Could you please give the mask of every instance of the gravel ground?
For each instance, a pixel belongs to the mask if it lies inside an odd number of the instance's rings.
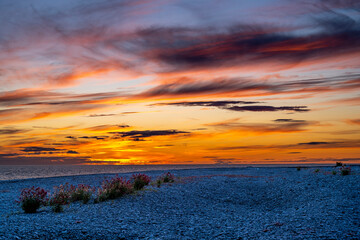
[[[0,239],[360,239],[360,167],[354,167],[352,176],[331,175],[332,167],[320,167],[320,172],[314,173],[315,168],[306,168],[299,171],[294,168],[232,168],[179,170],[171,171],[179,178],[176,183],[163,185],[159,188],[150,186],[141,192],[118,199],[97,204],[88,204],[74,203],[65,208],[63,213],[53,213],[49,207],[44,207],[36,214],[24,214],[19,205],[14,202],[23,188],[35,185],[50,190],[54,186],[68,182],[74,184],[83,183],[98,186],[103,179],[115,175],[95,175],[34,179],[14,181],[0,181]],[[155,177],[163,172],[151,171],[149,175]],[[122,177],[130,174],[121,174]]]

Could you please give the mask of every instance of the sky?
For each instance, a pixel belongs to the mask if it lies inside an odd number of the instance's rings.
[[[37,0],[0,0],[0,165],[95,164],[285,164],[333,163],[337,161],[360,164],[360,2],[356,0],[264,0],[257,1],[221,0],[69,0],[59,1]]]

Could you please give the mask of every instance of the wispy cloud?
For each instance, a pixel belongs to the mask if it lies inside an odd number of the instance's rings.
[[[87,94],[75,94],[56,92],[25,89],[20,89],[20,90],[0,92],[0,106],[4,107],[4,110],[0,110],[0,122],[6,123],[26,121],[49,117],[57,117],[61,116],[87,112],[99,109],[105,109],[111,105],[107,102],[114,100],[123,98],[119,92],[110,92]]]
[[[239,104],[253,104],[258,103],[260,102],[246,101],[196,101],[192,102],[180,102],[166,103],[162,103],[152,104],[155,105],[160,105],[158,106],[165,105],[186,106],[194,106],[213,107],[226,107]]]
[[[126,128],[130,128],[130,126],[126,124],[122,124],[112,125],[108,124],[106,125],[99,125],[88,128],[85,130],[96,131],[104,131],[115,130],[120,128],[122,129]]]
[[[165,136],[181,134],[186,134],[190,133],[185,131],[171,130],[144,130],[142,131],[136,130],[132,131],[124,132],[110,132],[108,133],[113,134],[115,139],[118,138],[129,138],[134,141],[140,141],[144,139],[145,138],[147,138],[155,136]]]
[[[347,123],[355,125],[360,125],[360,119],[350,119],[346,120]]]
[[[355,74],[351,75],[343,75],[312,79],[302,79],[277,82],[262,81],[254,79],[238,79],[220,78],[201,81],[196,79],[187,79],[186,81],[176,80],[170,83],[166,82],[134,96],[139,97],[150,98],[168,96],[168,97],[191,96],[209,96],[226,97],[226,94],[235,93],[246,97],[270,95],[286,94],[309,93],[318,94],[340,91],[354,91],[360,88],[360,74]]]
[[[8,128],[4,128],[0,129],[0,135],[10,135],[22,133],[28,132],[30,130],[25,129],[21,129],[6,127]]]
[[[163,103],[156,104],[154,105],[159,105],[182,106],[198,106],[215,107],[226,110],[242,112],[242,111],[255,112],[268,112],[283,111],[304,112],[311,111],[306,107],[308,106],[280,106],[280,107],[261,105],[243,106],[239,106],[237,105],[248,104],[254,104],[259,102],[241,101],[205,101],[203,102],[181,102],[167,103]]]
[[[233,106],[226,109],[233,111],[244,111],[261,112],[265,112],[284,111],[305,112],[309,111],[311,110],[307,109],[307,106],[283,106],[279,107],[269,106]]]
[[[86,117],[108,117],[118,115],[116,114],[91,114]]]
[[[252,124],[239,122],[239,118],[234,118],[236,119],[231,119],[224,121],[212,123],[204,124],[206,126],[231,129],[232,131],[249,132],[258,134],[263,135],[263,134],[286,133],[291,133],[298,132],[307,131],[310,126],[316,125],[316,122],[308,121],[279,122],[273,123],[262,123]]]
[[[287,119],[276,119],[272,121],[277,122],[283,123],[281,122],[290,123],[288,122],[293,123],[302,123],[306,122],[305,120],[301,120]]]
[[[55,148],[43,147],[33,146],[31,147],[26,147],[20,151],[22,151],[28,153],[35,154],[46,153],[50,153],[64,151],[64,149],[59,149]]]

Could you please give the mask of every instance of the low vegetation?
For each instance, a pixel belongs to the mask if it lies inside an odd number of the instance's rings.
[[[33,185],[31,188],[26,188],[22,190],[18,201],[17,202],[21,204],[21,206],[25,213],[35,213],[42,205],[45,206],[47,205],[48,199],[47,197],[48,193],[47,191],[39,187],[35,188]]]
[[[341,162],[336,162],[335,167],[333,168],[338,169],[339,174],[343,176],[344,176],[352,174],[351,173],[351,167],[349,166],[347,166]],[[337,173],[337,171],[335,170],[333,170],[333,175],[336,175]]]
[[[91,198],[91,197],[95,191],[95,188],[90,187],[92,186],[81,184],[80,183],[77,187],[72,185],[70,190],[71,192],[71,200],[72,202],[81,201],[85,204],[88,203]]]
[[[95,202],[100,202],[105,201],[109,199],[115,199],[131,193],[133,192],[133,187],[132,183],[124,178],[116,176],[115,178],[109,180],[105,180],[100,187],[97,192],[97,197],[95,198]]]
[[[349,166],[344,165],[339,169],[342,176],[349,175],[350,175],[351,171],[351,167]]]
[[[49,200],[49,204],[54,212],[62,212],[63,210],[63,206],[69,204],[71,201],[71,185],[70,185],[66,183],[65,185],[60,185],[56,187],[54,187],[54,192],[51,196]]]
[[[175,179],[174,175],[169,172],[166,173],[162,175],[161,175],[159,179],[164,183],[171,183],[175,181]]]
[[[144,174],[138,173],[140,174],[133,174],[131,178],[131,180],[133,184],[134,190],[140,190],[144,188],[144,187],[150,183],[151,179],[150,177],[145,174]]]
[[[62,212],[64,206],[69,204],[72,202],[81,201],[85,204],[89,202],[93,198],[95,203],[102,202],[107,200],[114,199],[133,193],[142,189],[150,183],[151,179],[148,175],[140,173],[138,174],[133,174],[129,180],[122,177],[116,176],[114,178],[108,179],[102,182],[101,186],[97,189],[88,185],[80,184],[76,186],[67,183],[63,185],[55,186],[52,195],[43,189],[38,187],[26,188],[22,190],[19,200],[17,202],[21,204],[21,206],[25,213],[35,213],[40,206],[50,206],[54,212]],[[168,172],[160,176],[159,178],[163,182],[174,182],[174,175]]]
[[[22,190],[19,198],[16,202],[18,202],[25,213],[36,213],[41,206],[50,206],[54,212],[62,212],[64,206],[69,204],[72,202],[81,201],[85,204],[94,198],[94,203],[97,203],[113,199],[119,198],[143,189],[146,186],[150,184],[151,179],[147,174],[138,173],[131,176],[130,180],[117,176],[111,179],[108,179],[102,182],[101,186],[97,189],[88,185],[80,184],[76,186],[68,184],[68,183],[54,187],[53,193],[51,194],[42,188],[33,186],[30,188],[26,188]],[[175,182],[175,177],[172,173],[168,172],[158,177],[151,185],[159,187],[163,184]],[[337,161],[331,174],[337,175],[338,171],[343,176],[351,174],[351,167]],[[318,168],[313,172],[317,173],[321,170]],[[298,166],[296,170],[300,171],[302,167]]]

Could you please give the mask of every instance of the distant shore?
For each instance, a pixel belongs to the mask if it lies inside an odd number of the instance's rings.
[[[159,188],[155,186],[149,186],[144,190],[122,198],[96,204],[92,203],[85,204],[75,203],[65,207],[63,213],[53,213],[49,207],[43,207],[37,214],[24,214],[18,204],[14,202],[23,188],[37,186],[50,190],[55,186],[66,183],[77,184],[83,183],[98,187],[105,178],[114,176],[114,174],[85,175],[61,177],[40,178],[10,181],[0,181],[0,239],[52,239],[56,238],[69,239],[356,239],[360,238],[360,166],[352,166],[352,174],[348,176],[332,175],[333,167],[307,165],[299,170],[295,169],[296,165],[282,167],[234,167],[173,170],[170,171],[178,177],[176,183],[163,185]],[[164,170],[144,171],[154,179],[165,171]],[[130,177],[132,173],[123,173],[119,176]]]

